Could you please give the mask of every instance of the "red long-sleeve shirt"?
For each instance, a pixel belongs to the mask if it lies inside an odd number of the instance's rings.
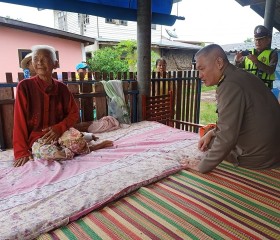
[[[79,111],[72,95],[65,84],[54,79],[52,79],[52,85],[48,85],[45,81],[41,80],[37,75],[35,77],[21,81],[18,85],[15,103],[14,114],[13,145],[15,159],[16,159],[31,155],[30,149],[32,145],[36,140],[44,135],[43,128],[52,127],[57,132],[61,134],[75,124],[79,118]]]

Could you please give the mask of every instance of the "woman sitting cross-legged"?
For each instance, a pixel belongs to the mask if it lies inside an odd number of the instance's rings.
[[[105,141],[91,147],[86,145],[88,144],[80,132],[72,128],[79,119],[79,111],[72,95],[65,84],[57,80],[52,78],[52,71],[58,66],[58,62],[56,56],[54,47],[44,45],[37,45],[32,48],[32,64],[36,72],[36,76],[30,78],[20,82],[17,87],[17,91],[15,103],[14,118],[13,140],[14,154],[15,159],[14,166],[17,167],[22,166],[28,161],[33,159],[33,151],[35,151],[37,157],[42,156],[45,151],[52,151],[53,160],[70,159],[76,154],[83,154],[93,150],[114,145],[112,141]]]

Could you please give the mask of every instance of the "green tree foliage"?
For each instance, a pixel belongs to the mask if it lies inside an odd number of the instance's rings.
[[[156,60],[161,57],[160,56],[158,53],[157,53],[153,51],[151,53],[151,69],[152,71],[156,71]]]
[[[247,38],[244,42],[244,43],[249,42],[253,42],[253,39],[251,38]]]
[[[127,62],[129,66],[129,70],[133,72],[135,72],[137,68],[137,45],[136,41],[132,40],[123,40],[125,41],[121,41],[118,45],[115,46],[116,51],[117,51],[121,54],[121,58]]]
[[[105,47],[98,50],[94,52],[94,54],[93,58],[89,59],[88,62],[90,70],[90,71],[103,72],[109,73],[111,72],[115,73],[122,72],[128,72],[129,69],[127,61],[121,59],[121,57],[120,53],[113,48],[109,47]]]
[[[136,41],[132,40],[126,40],[122,41],[115,46],[102,48],[94,52],[93,53],[93,58],[88,60],[91,72],[92,71],[104,72],[108,73],[113,72],[115,75],[118,72],[126,72],[130,71],[135,72],[137,71],[137,45]],[[152,71],[155,70],[155,63],[157,58],[159,58],[159,55],[153,51],[151,53],[151,65]]]
[[[122,41],[116,46],[116,50],[120,52],[122,55],[123,59],[127,61],[129,65],[130,71],[135,72],[137,71],[137,42],[134,40],[124,40],[126,41]],[[151,53],[151,68],[153,72],[156,68],[155,64],[157,59],[160,57],[157,53],[152,50]]]

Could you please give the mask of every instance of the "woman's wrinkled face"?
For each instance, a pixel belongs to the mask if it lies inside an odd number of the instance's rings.
[[[50,51],[44,50],[38,50],[33,57],[32,62],[32,64],[35,70],[36,74],[44,76],[51,76],[53,69],[55,69],[55,62],[53,62]]]
[[[166,63],[163,61],[159,61],[157,65],[157,71],[160,72],[166,72]]]
[[[220,63],[221,59],[218,57],[219,58],[214,58],[207,56],[201,55],[196,58],[196,65],[197,69],[199,72],[199,78],[204,82],[205,86],[210,86],[217,85],[221,76],[221,68]]]

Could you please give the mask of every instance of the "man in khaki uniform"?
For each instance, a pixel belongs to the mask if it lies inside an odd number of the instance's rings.
[[[196,55],[196,65],[199,72],[199,76],[206,86],[210,86],[217,85],[217,103],[218,115],[217,128],[206,133],[200,140],[197,147],[202,151],[207,151],[205,157],[200,161],[190,161],[187,167],[205,173],[210,171],[224,160],[230,161],[236,166],[254,169],[261,169],[272,168],[280,166],[280,107],[278,102],[269,89],[258,77],[249,73],[230,64],[224,51],[219,45],[211,44],[200,50]]]

